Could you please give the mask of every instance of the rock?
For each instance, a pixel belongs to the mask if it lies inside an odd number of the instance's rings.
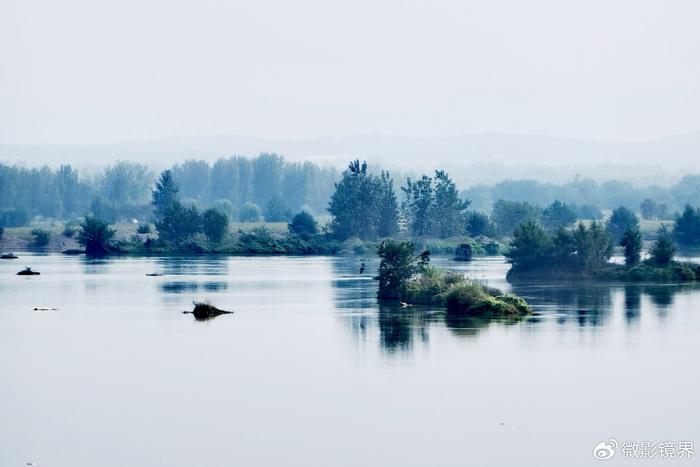
[[[19,257],[12,253],[8,253],[0,256],[0,259],[16,259]]]
[[[219,309],[207,303],[201,302],[194,302],[194,310],[190,312],[188,311],[183,313],[192,313],[197,320],[205,320],[213,318],[222,314],[232,314],[232,311],[227,311]]]
[[[23,276],[28,275],[26,276],[35,275],[40,275],[40,272],[32,271],[30,267],[26,267],[25,270],[18,272],[17,275],[21,275]]]

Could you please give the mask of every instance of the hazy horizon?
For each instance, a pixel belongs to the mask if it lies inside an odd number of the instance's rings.
[[[306,0],[292,4],[273,0],[249,4],[208,1],[171,3],[160,0],[99,4],[83,0],[61,2],[9,0],[0,7],[0,143],[13,145],[58,144],[80,145],[232,135],[269,139],[305,139],[368,134],[439,138],[495,132],[613,142],[636,142],[700,132],[700,33],[695,25],[700,5],[691,1],[638,1],[567,3],[546,0],[524,3],[511,0],[478,4],[453,1],[330,2]]]

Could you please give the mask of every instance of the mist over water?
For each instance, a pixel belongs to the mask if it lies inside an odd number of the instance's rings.
[[[698,346],[700,291],[696,285],[514,284],[510,288],[504,279],[508,266],[501,258],[481,258],[466,264],[436,258],[435,264],[463,271],[487,283],[525,296],[537,314],[515,323],[449,319],[440,309],[379,307],[376,300],[375,262],[367,260],[368,272],[358,274],[359,258],[302,257],[236,258],[213,257],[88,259],[55,255],[21,256],[43,275],[29,278],[14,276],[17,264],[1,262],[0,367],[7,378],[0,388],[1,465],[154,465],[348,465],[464,465],[465,455],[473,465],[512,465],[523,458],[538,459],[538,465],[592,465],[592,446],[604,439],[697,439],[698,407],[692,403],[700,377],[694,369]],[[200,322],[181,312],[192,309],[192,300],[205,300],[236,313]],[[32,311],[37,306],[57,307],[56,311]],[[152,272],[164,273],[162,277],[145,277]]]

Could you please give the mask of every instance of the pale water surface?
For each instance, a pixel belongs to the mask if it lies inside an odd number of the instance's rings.
[[[0,466],[43,466],[383,466],[581,466],[601,463],[592,458],[593,445],[605,439],[700,441],[700,291],[697,287],[560,284],[507,285],[503,258],[479,259],[467,264],[435,260],[526,297],[540,314],[517,324],[489,323],[449,319],[439,310],[379,308],[375,299],[374,262],[363,276],[358,273],[360,258],[289,258],[119,258],[97,261],[58,255],[23,257],[0,264]],[[183,313],[199,298],[236,313],[201,322]],[[648,460],[636,462],[614,458],[605,465],[697,465],[700,454],[690,461]],[[23,278],[14,274],[27,264],[43,275]],[[35,306],[57,307],[57,311],[32,311]],[[163,277],[145,277],[148,272],[163,272]]]

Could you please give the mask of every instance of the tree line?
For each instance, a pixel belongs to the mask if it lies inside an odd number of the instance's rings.
[[[180,196],[183,202],[201,207],[216,206],[234,219],[240,214],[246,220],[288,221],[293,212],[303,209],[316,213],[324,213],[338,175],[336,170],[308,162],[289,162],[274,154],[262,154],[255,158],[238,157],[222,158],[212,164],[199,160],[190,160],[172,167],[172,174],[180,189]],[[46,166],[39,168],[27,168],[0,164],[0,226],[19,226],[28,224],[35,217],[69,220],[90,214],[110,222],[130,219],[149,220],[151,212],[151,193],[157,175],[145,165],[133,162],[119,161],[95,175],[79,175],[78,171],[69,165],[61,165],[56,170]]]

